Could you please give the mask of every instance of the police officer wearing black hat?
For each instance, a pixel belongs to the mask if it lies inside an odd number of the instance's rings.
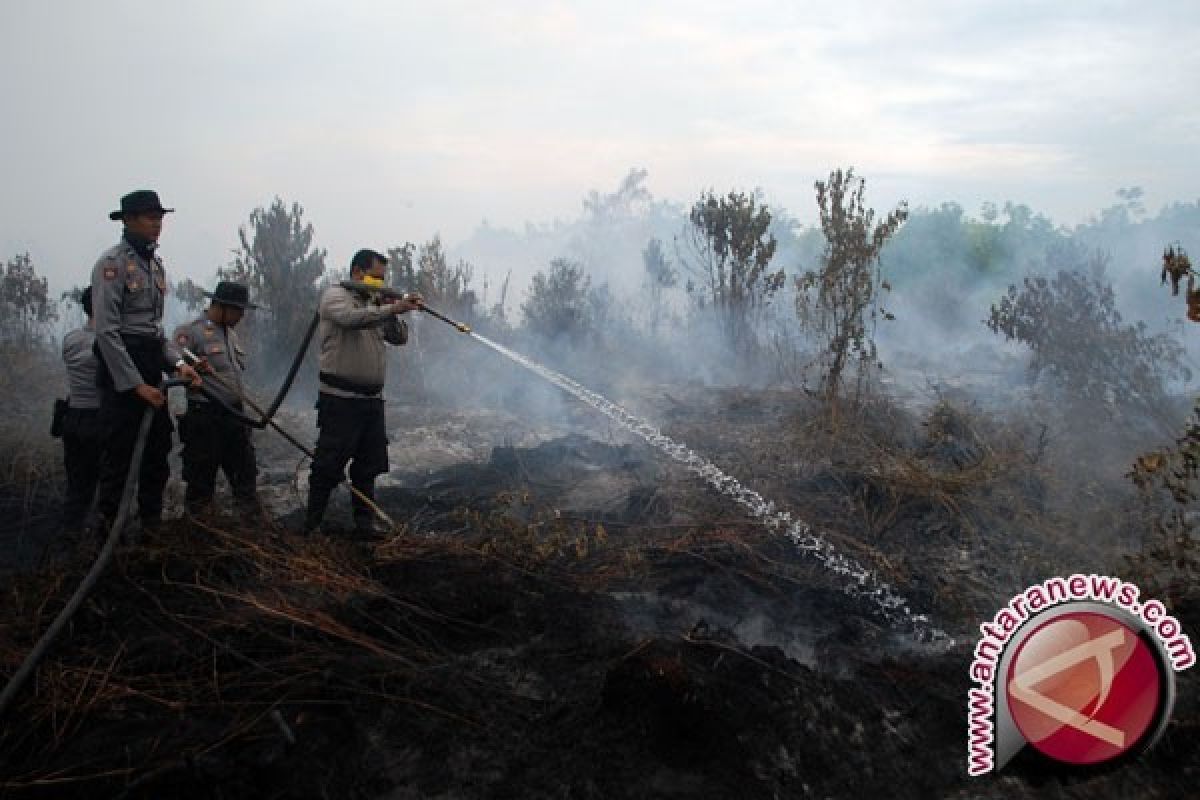
[[[101,390],[101,420],[107,431],[105,451],[101,460],[96,507],[100,532],[106,531],[116,515],[134,449],[141,417],[147,406],[156,409],[139,469],[138,510],[144,528],[156,528],[161,521],[164,488],[169,477],[168,457],[173,429],[160,385],[164,373],[173,371],[199,385],[199,377],[163,335],[162,322],[167,282],[162,260],[155,254],[165,214],[174,210],[163,207],[155,191],[138,190],[121,197],[120,208],[110,213],[110,219],[124,223],[122,239],[102,254],[94,266],[91,283],[97,353],[100,358],[98,380]]]
[[[202,359],[198,370],[205,375],[214,374],[214,379],[204,381],[207,394],[188,392],[188,411],[180,421],[180,437],[183,442],[183,477],[186,484],[185,506],[189,515],[196,516],[210,510],[218,468],[223,471],[229,483],[238,513],[255,516],[259,511],[256,489],[256,461],[250,429],[234,414],[243,411],[243,373],[246,368],[246,353],[234,329],[247,310],[258,308],[249,301],[249,291],[244,284],[222,280],[212,293],[204,293],[212,301],[202,317],[177,328],[173,341],[182,353],[184,349]]]

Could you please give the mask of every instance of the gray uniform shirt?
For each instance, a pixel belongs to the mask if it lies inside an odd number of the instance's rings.
[[[318,335],[320,344],[319,371],[362,385],[384,385],[387,362],[385,344],[402,345],[407,342],[407,325],[387,307],[361,293],[336,285],[326,289],[321,298],[319,306],[320,321]],[[378,392],[371,396],[333,387],[321,381],[320,392],[345,397],[379,396]]]
[[[246,368],[246,355],[235,330],[215,323],[203,316],[176,329],[173,337],[174,345],[181,350],[185,348],[198,357],[207,358],[209,364],[220,380],[205,380],[205,386],[229,405],[241,410],[244,390],[242,375]],[[203,394],[195,391],[188,391],[189,403],[202,403],[209,402]],[[229,385],[228,390],[222,383]]]
[[[96,380],[97,370],[99,365],[93,349],[95,338],[94,330],[89,326],[69,332],[64,338],[62,345],[62,357],[66,366],[69,406],[73,409],[97,409],[101,406],[100,395]]]
[[[95,332],[98,347],[111,376],[116,391],[129,391],[144,382],[121,340],[121,334],[149,337],[163,337],[162,320],[167,286],[164,268],[159,258],[143,259],[128,242],[123,240],[104,252],[94,266],[92,277],[92,292]],[[164,357],[169,365],[179,361],[179,354],[169,341],[164,341]]]

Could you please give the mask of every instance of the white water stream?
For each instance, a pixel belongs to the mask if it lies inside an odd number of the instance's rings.
[[[947,634],[931,624],[927,615],[915,613],[906,599],[871,570],[836,550],[827,538],[802,521],[793,518],[790,512],[778,509],[754,490],[748,488],[697,453],[663,434],[651,424],[569,378],[477,333],[469,333],[471,337],[562,389],[601,413],[702,478],[711,486],[740,505],[753,517],[760,520],[769,530],[785,535],[804,553],[814,558],[828,570],[839,577],[846,593],[869,600],[884,620],[908,631],[920,641],[951,643]]]

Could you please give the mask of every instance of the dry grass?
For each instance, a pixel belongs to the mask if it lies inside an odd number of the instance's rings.
[[[62,499],[65,482],[61,441],[49,436],[52,415],[53,399],[64,382],[61,365],[46,351],[26,352],[0,346],[0,362],[5,366],[0,372],[0,478],[0,573],[12,565],[33,562],[40,547],[38,532],[54,525],[58,520],[57,508]]]
[[[460,643],[507,642],[516,616],[496,622],[494,594],[579,593],[652,588],[696,565],[695,575],[719,575],[761,597],[840,588],[821,569],[686,475],[662,471],[641,513],[621,521],[570,515],[521,491],[507,492],[438,520],[435,537],[402,533],[371,547],[277,531],[234,530],[219,524],[183,525],[126,549],[12,711],[24,724],[0,730],[0,790],[35,787],[76,791],[144,785],[186,764],[258,746],[290,747],[298,730],[319,728],[339,710],[367,716],[392,706],[463,729],[489,729],[498,713],[526,713],[536,702],[480,671]],[[718,458],[720,465],[804,519],[820,523],[838,550],[867,567],[945,625],[972,627],[1029,576],[1041,580],[1064,564],[1079,570],[1082,556],[1108,559],[1044,498],[1057,491],[1039,428],[944,402],[918,417],[884,401],[868,405],[863,416],[830,429],[827,419],[795,409],[783,418],[756,411],[754,398],[737,394],[725,408],[701,409],[677,437]],[[0,601],[0,672],[12,672],[76,585],[86,564],[72,562],[12,581]],[[12,455],[6,480],[41,486],[52,476],[39,470],[55,444],[29,423],[7,432],[38,458]],[[155,735],[146,738],[144,720],[156,720]],[[1112,506],[1098,503],[1092,513],[1112,514]]]
[[[180,527],[123,552],[114,574],[109,575],[73,621],[73,631],[53,651],[9,714],[23,723],[0,731],[1,788],[81,784],[104,777],[124,783],[195,759],[237,741],[272,736],[303,722],[296,709],[373,704],[405,706],[467,725],[480,725],[466,712],[411,693],[407,688],[418,675],[433,670],[455,670],[455,655],[442,644],[446,630],[474,630],[477,624],[435,609],[417,588],[409,598],[370,575],[391,561],[448,558],[443,546],[395,538],[379,549],[384,558],[374,562],[348,543],[197,525]],[[73,564],[16,580],[3,597],[0,628],[0,671],[11,674],[75,585],[83,565]],[[134,718],[163,715],[184,724],[166,724],[159,739],[134,743],[111,738]],[[290,708],[288,719],[269,720],[273,710]],[[455,678],[468,686],[478,681],[465,671]],[[129,765],[115,772],[110,766],[121,760]]]
[[[922,412],[905,408],[885,397],[873,396],[857,416],[834,419],[820,411],[818,402],[799,393],[773,395],[733,390],[720,394],[717,402],[689,402],[697,411],[676,411],[679,420],[668,433],[707,453],[714,453],[720,467],[823,531],[838,550],[854,557],[950,625],[989,614],[1013,591],[1049,575],[1085,569],[1121,574],[1125,556],[1137,548],[1147,527],[1136,509],[1131,486],[1111,474],[1108,444],[1098,430],[1086,443],[1067,439],[1052,417],[1021,409],[992,413],[944,397]],[[721,519],[721,503],[693,498],[700,519]]]

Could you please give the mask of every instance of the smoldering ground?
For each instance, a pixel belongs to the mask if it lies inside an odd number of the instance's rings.
[[[345,499],[331,511],[332,536],[308,541],[294,534],[304,491],[304,460],[269,432],[255,433],[273,525],[249,531],[229,514],[130,541],[112,572],[45,663],[0,736],[3,790],[14,796],[646,796],[845,796],[874,791],[892,796],[1173,796],[1196,781],[1197,688],[1189,672],[1180,676],[1179,702],[1164,741],[1146,757],[1106,772],[1073,774],[1027,758],[992,780],[965,779],[967,661],[977,626],[1017,591],[1052,574],[1093,571],[1131,578],[1167,602],[1189,631],[1198,621],[1192,553],[1167,498],[1139,494],[1125,474],[1138,454],[1170,442],[1172,434],[1112,393],[1089,407],[1063,394],[1053,375],[1030,375],[1028,345],[1004,341],[982,323],[1010,285],[1046,268],[1046,247],[1065,234],[1017,212],[994,223],[1007,243],[982,260],[980,222],[941,209],[916,211],[885,252],[885,306],[897,319],[875,325],[882,370],[867,375],[857,409],[832,419],[820,396],[818,351],[796,327],[791,281],[753,314],[754,341],[731,346],[722,316],[699,307],[673,245],[665,247],[682,279],[653,297],[642,277],[647,231],[668,242],[670,213],[642,196],[626,217],[506,236],[511,260],[523,245],[572,260],[588,278],[545,300],[566,307],[559,331],[525,325],[526,282],[513,281],[504,307],[492,295],[454,310],[482,334],[597,391],[815,529],[953,639],[930,644],[908,635],[828,569],[627,429],[440,321],[413,315],[411,345],[392,355],[389,409],[391,473],[381,481],[380,501],[403,529],[370,546],[337,537],[349,520]],[[28,445],[46,399],[24,389],[58,382],[54,358],[28,359],[8,451],[5,538],[23,561],[9,564],[0,648],[4,664],[17,664],[85,567],[88,554],[51,546],[60,484],[50,447]],[[1157,248],[1108,267],[1167,314],[1181,312],[1157,281]],[[305,441],[315,439],[311,364],[279,419]],[[821,255],[810,230],[794,227],[777,252],[789,276]],[[257,352],[256,386],[273,386],[292,352]],[[1078,342],[1083,362],[1106,358],[1101,339]],[[1180,399],[1176,427],[1183,429],[1186,387],[1163,385],[1164,395]],[[482,279],[487,254],[471,253]]]

